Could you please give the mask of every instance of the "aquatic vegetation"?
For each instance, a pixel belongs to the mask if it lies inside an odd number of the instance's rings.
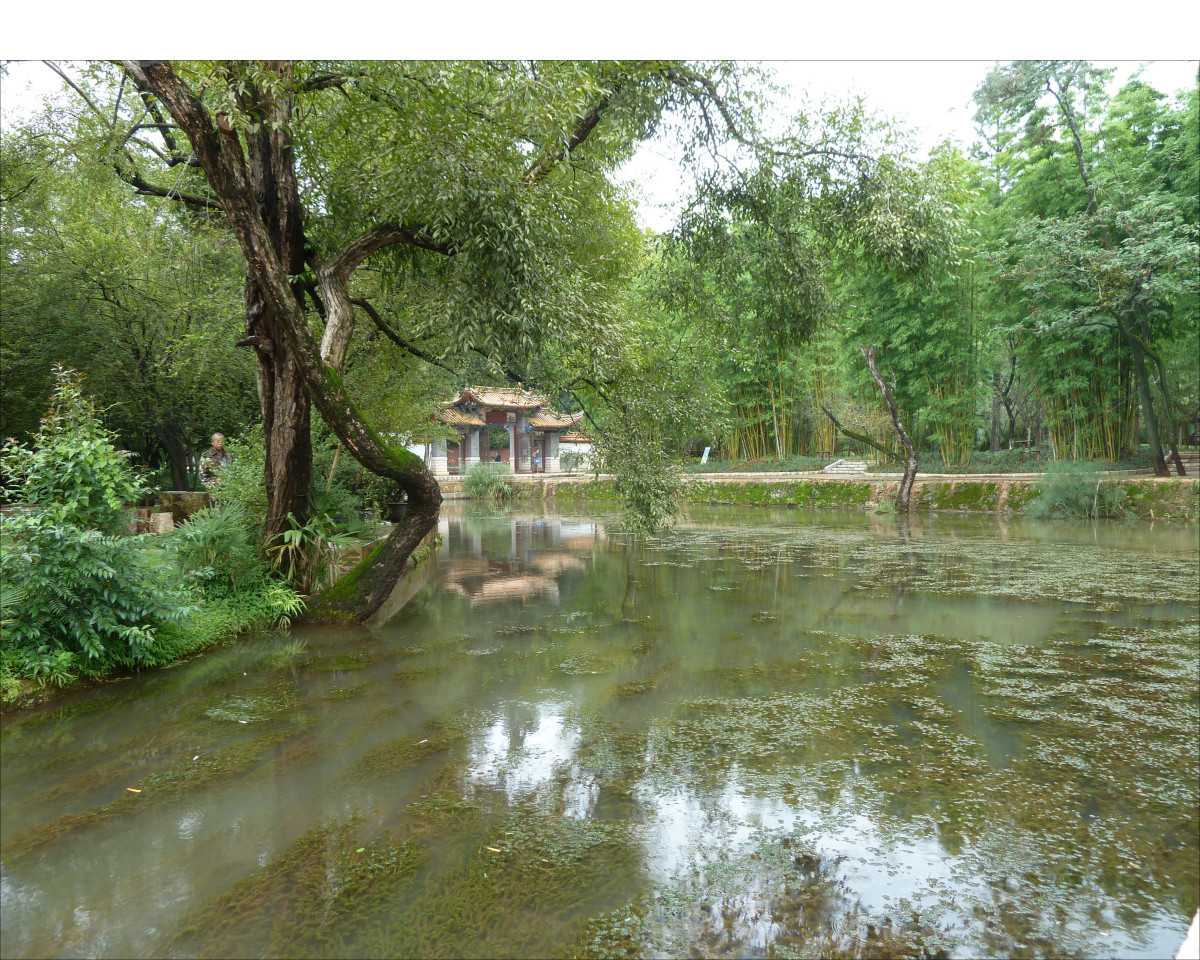
[[[611,663],[593,653],[588,652],[566,658],[558,664],[557,669],[560,673],[570,676],[581,676],[596,675],[606,672],[611,669]]]
[[[180,761],[177,765],[138,779],[114,800],[74,813],[66,814],[6,838],[3,845],[4,856],[12,860],[19,860],[86,827],[115,818],[135,815],[139,806],[163,800],[172,800],[197,789],[244,772],[259,762],[268,748],[285,740],[288,734],[280,732],[262,736],[246,743]]]
[[[614,696],[621,699],[638,696],[654,691],[663,681],[680,663],[680,659],[674,659],[665,664],[653,673],[641,679],[622,682],[616,685],[613,690]]]
[[[395,917],[376,942],[378,951],[392,955],[520,957],[532,955],[563,955],[575,939],[582,917],[616,906],[636,877],[638,858],[621,825],[584,820],[554,819],[535,809],[515,811],[483,836],[478,846],[457,866],[434,878],[406,912]]]
[[[341,778],[354,782],[360,782],[367,779],[383,777],[415,765],[449,749],[452,744],[461,739],[461,734],[439,725],[422,730],[420,734],[388,741],[362,754],[346,768]]]
[[[782,511],[770,526],[739,526],[714,513],[642,542],[587,540],[587,569],[561,564],[558,594],[472,605],[428,585],[419,602],[368,634],[302,632],[303,654],[272,661],[284,640],[222,652],[222,670],[200,662],[96,694],[112,709],[65,708],[5,726],[5,828],[5,941],[15,955],[98,951],[98,938],[142,954],[797,957],[1156,956],[1175,949],[1200,896],[1200,676],[1195,543],[1170,531],[1143,538],[1122,527],[1009,527],[943,514],[926,522],[824,513],[819,523]],[[494,546],[513,565],[565,551],[566,533],[544,518],[514,560],[508,534]],[[27,903],[57,902],[46,926],[79,933],[26,935]],[[347,656],[364,667],[337,677],[322,667]],[[183,861],[191,889],[151,896],[178,876]],[[54,884],[64,865],[79,879],[67,897]],[[74,916],[81,903],[104,923],[88,930]],[[145,704],[157,727],[143,730],[133,707]],[[91,892],[115,876],[124,886],[102,898]]]
[[[291,956],[327,956],[343,953],[347,930],[385,910],[397,886],[404,886],[425,860],[426,853],[415,843],[384,836],[366,840],[359,837],[359,823],[353,822],[318,827],[301,837],[284,853],[253,875],[234,884],[225,894],[189,913],[169,942],[169,950],[204,957],[226,957],[261,953]]]

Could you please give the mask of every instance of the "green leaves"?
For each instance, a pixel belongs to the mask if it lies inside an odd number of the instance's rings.
[[[54,369],[55,388],[49,411],[45,414],[31,448],[8,440],[0,458],[0,476],[22,501],[35,505],[54,522],[110,533],[117,533],[126,523],[124,508],[145,494],[129,465],[129,454],[115,447],[116,436],[102,426],[92,400],[83,394],[79,373],[57,365]]]

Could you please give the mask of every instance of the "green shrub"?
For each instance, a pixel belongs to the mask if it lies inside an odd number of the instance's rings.
[[[47,672],[52,662],[64,663],[60,650],[73,655],[80,672],[94,674],[118,667],[135,667],[156,662],[156,629],[163,623],[181,620],[189,613],[190,603],[160,550],[146,543],[148,538],[111,535],[62,523],[49,511],[7,517],[0,521],[0,575],[18,592],[15,600],[4,603],[4,651],[25,665],[21,673],[35,678]]]
[[[1098,464],[1081,461],[1063,461],[1050,462],[1043,478],[1036,486],[1039,495],[1030,505],[1027,514],[1035,519],[1125,518],[1131,514],[1123,505],[1126,491],[1116,484],[1104,485],[1102,467]]]
[[[150,546],[148,539],[117,535],[127,529],[125,505],[143,493],[125,454],[99,420],[92,400],[84,395],[78,373],[56,365],[52,401],[30,448],[9,441],[0,460],[4,473],[23,501],[34,506],[32,512],[15,514],[0,521],[0,578],[7,588],[2,599],[4,669],[40,681],[66,682],[77,673],[97,674],[120,666],[130,667],[155,662],[156,629],[165,623],[181,620],[189,612],[189,598],[176,582],[161,551]]]
[[[233,596],[255,590],[268,576],[268,567],[259,557],[256,537],[251,537],[240,503],[223,503],[197,512],[163,539],[162,544],[187,581],[195,584],[207,598]]]
[[[267,512],[267,500],[264,469],[265,443],[261,427],[254,424],[243,437],[227,439],[226,446],[233,458],[221,472],[211,492],[220,503],[235,508],[237,518],[255,545],[262,535]]]
[[[502,503],[508,503],[513,499],[514,491],[512,483],[507,479],[510,475],[508,469],[502,465],[481,462],[473,465],[468,469],[464,479],[464,490],[473,499]]]
[[[369,528],[355,513],[336,515],[332,512],[338,501],[321,493],[312,498],[309,518],[302,524],[290,511],[288,515],[289,528],[267,545],[274,567],[304,594],[310,594],[316,585],[323,581],[332,587],[338,567],[338,561],[343,550],[361,545],[364,541],[359,536]]]
[[[126,505],[138,501],[145,491],[128,462],[131,454],[116,447],[117,436],[103,427],[92,400],[84,395],[78,372],[56,364],[53,370],[55,383],[50,406],[30,447],[8,440],[0,457],[0,471],[6,488],[27,504],[36,505],[51,522],[116,534],[127,525]]]

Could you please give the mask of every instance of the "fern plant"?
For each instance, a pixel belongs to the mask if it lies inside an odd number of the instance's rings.
[[[164,622],[183,620],[191,610],[190,598],[177,583],[159,550],[142,548],[141,538],[115,536],[62,523],[49,512],[7,517],[0,521],[0,577],[17,588],[18,596],[5,607],[4,646],[25,657],[31,676],[40,674],[39,660],[62,650],[78,655],[83,673],[98,673],[116,666],[138,666],[155,661],[155,629]]]
[[[235,502],[207,508],[197,512],[163,539],[163,545],[186,579],[195,584],[208,596],[229,596],[254,590],[268,577],[269,570],[259,557],[242,506]]]

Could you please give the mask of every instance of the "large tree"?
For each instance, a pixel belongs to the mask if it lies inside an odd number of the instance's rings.
[[[698,70],[672,63],[609,64],[539,63],[294,64],[287,62],[196,64],[128,60],[122,65],[142,96],[135,112],[123,119],[119,139],[125,149],[135,128],[163,134],[153,150],[168,166],[201,171],[204,183],[186,191],[143,173],[147,153],[116,162],[137,189],[177,195],[195,206],[218,206],[241,246],[246,264],[246,343],[255,350],[267,447],[268,539],[284,530],[288,515],[305,516],[311,479],[309,401],[361,465],[392,481],[408,495],[408,516],[361,566],[314,605],[317,614],[361,618],[381,605],[409,554],[436,521],[441,493],[420,459],[384,441],[347,390],[341,368],[357,323],[356,273],[367,261],[431,287],[429,323],[452,320],[458,351],[480,350],[499,366],[531,357],[547,342],[562,341],[594,354],[603,342],[619,241],[610,228],[620,203],[607,176],[670,105],[730,123],[738,111],[737,73],[724,66]]]
[[[119,432],[126,447],[150,458],[164,456],[176,489],[187,489],[189,453],[215,429],[235,430],[249,419],[255,405],[251,359],[233,346],[240,328],[240,255],[227,232],[195,219],[164,199],[129,197],[127,189],[85,154],[74,153],[79,133],[71,118],[52,111],[6,133],[0,170],[0,196],[5,197],[0,237],[6,263],[0,281],[5,320],[0,331],[0,364],[6,385],[2,424],[5,435],[24,436],[34,430],[48,397],[51,364],[64,363],[86,374],[88,390],[104,405],[106,421]]]

